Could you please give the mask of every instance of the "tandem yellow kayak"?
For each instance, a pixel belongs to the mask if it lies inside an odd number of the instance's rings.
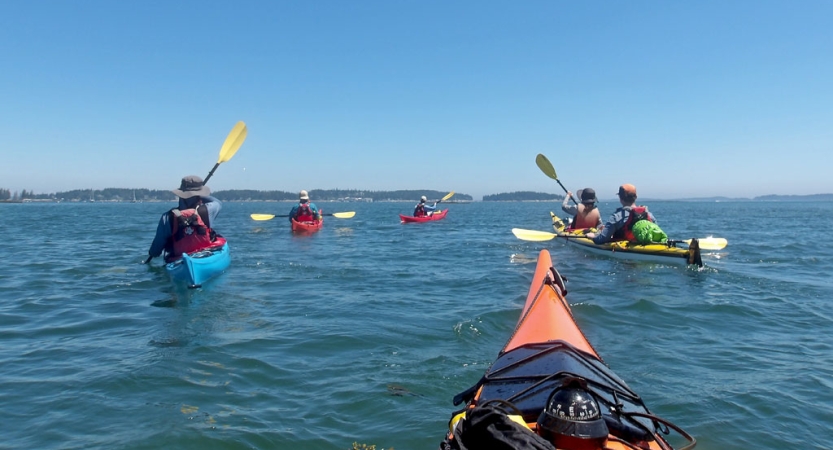
[[[576,229],[567,228],[565,224],[558,216],[551,212],[553,227],[557,239],[562,238],[568,243],[579,247],[591,253],[622,259],[672,263],[677,264],[695,264],[702,267],[701,249],[698,238],[684,241],[671,241],[667,243],[645,244],[639,244],[627,241],[616,241],[604,244],[596,244],[590,239],[582,236],[590,232],[596,232],[596,228]],[[679,244],[686,248],[676,246]]]

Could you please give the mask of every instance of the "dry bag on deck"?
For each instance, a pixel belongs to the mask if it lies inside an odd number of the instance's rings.
[[[663,243],[667,243],[668,237],[657,224],[648,220],[639,220],[632,226],[632,232],[634,236],[639,244]]]

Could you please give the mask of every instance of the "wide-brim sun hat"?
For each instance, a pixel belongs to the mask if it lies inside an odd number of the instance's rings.
[[[585,188],[577,192],[578,197],[581,199],[581,203],[586,204],[594,204],[598,202],[595,192],[592,188]]]
[[[195,175],[191,175],[182,178],[180,188],[170,191],[180,198],[187,199],[197,196],[210,196],[210,189],[204,185],[204,180],[200,177]]]
[[[301,190],[299,196],[300,200],[309,200],[309,196],[307,191],[305,190]]]

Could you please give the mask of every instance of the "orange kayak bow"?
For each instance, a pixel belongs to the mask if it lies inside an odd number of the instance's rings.
[[[447,436],[440,448],[444,450],[483,448],[501,448],[500,443],[511,442],[519,448],[580,450],[653,450],[692,449],[696,444],[695,439],[675,425],[652,414],[638,394],[629,388],[603,361],[576,323],[566,298],[565,280],[553,266],[549,252],[541,250],[529,292],[516,328],[495,361],[477,384],[453,398],[455,406],[465,402],[466,406],[452,415]],[[672,442],[680,441],[683,446],[673,447]]]

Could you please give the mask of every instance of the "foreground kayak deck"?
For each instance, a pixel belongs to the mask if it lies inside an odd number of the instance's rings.
[[[445,210],[437,211],[432,214],[428,216],[416,217],[412,216],[408,216],[400,214],[399,216],[402,223],[425,222],[440,220],[444,219],[448,213],[448,209]]]
[[[228,244],[226,243],[220,247],[204,250],[183,255],[181,259],[165,264],[166,271],[171,277],[173,281],[183,281],[187,283],[189,288],[193,288],[200,287],[203,283],[226,270],[230,264],[230,252]]]
[[[551,212],[554,232],[568,243],[582,248],[590,253],[622,259],[642,261],[663,262],[675,264],[695,264],[702,267],[701,251],[695,240],[686,248],[677,247],[673,244],[638,244],[626,241],[616,241],[604,244],[595,244],[591,239],[582,237],[587,232],[597,230],[593,229],[568,229],[560,218]]]
[[[495,361],[476,385],[455,397],[454,404],[466,403],[466,408],[452,415],[449,433],[441,448],[460,449],[459,440],[470,449],[477,440],[482,444],[483,435],[474,435],[476,428],[466,422],[466,416],[477,416],[476,408],[485,408],[488,403],[512,404],[510,409],[526,427],[516,427],[523,433],[536,433],[535,439],[544,436],[559,449],[673,449],[667,440],[668,428],[676,431],[688,444],[680,449],[692,449],[697,442],[680,428],[652,414],[639,396],[605,364],[579,328],[565,299],[566,291],[562,277],[553,267],[548,250],[541,250],[526,302],[514,332]],[[559,434],[538,429],[538,420],[552,395],[558,390],[580,385],[598,404],[596,420],[597,436],[579,436],[590,421],[587,417],[572,421],[564,419]]]
[[[315,221],[309,222],[298,222],[293,218],[291,221],[291,228],[293,232],[315,232],[320,230],[323,226],[323,218]]]

